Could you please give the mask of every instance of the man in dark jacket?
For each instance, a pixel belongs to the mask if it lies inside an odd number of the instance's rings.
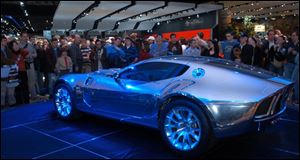
[[[60,53],[60,49],[58,46],[58,40],[54,38],[54,39],[51,40],[51,46],[45,50],[45,53],[42,59],[43,59],[43,62],[46,67],[44,69],[44,74],[46,78],[46,82],[48,86],[48,91],[50,95],[51,98],[52,96],[54,84],[56,80],[56,77],[55,72],[56,74],[55,67],[56,63],[58,56],[59,58]]]
[[[182,55],[182,48],[181,44],[177,41],[176,37],[176,33],[175,35],[174,33],[170,35],[170,39],[171,39],[169,43],[168,48],[169,53],[172,53],[174,55]]]
[[[73,71],[77,73],[81,73],[81,69],[82,65],[81,66],[82,60],[82,56],[80,48],[80,43],[81,39],[80,35],[76,34],[75,33],[74,39],[74,43],[72,44],[71,45],[69,49],[70,56],[72,60],[73,64]]]
[[[138,61],[138,56],[139,56],[137,48],[134,46],[134,42],[130,37],[126,37],[125,40],[125,46],[121,48],[123,49],[122,50],[125,52],[126,66],[136,62]]]
[[[274,57],[275,51],[274,52],[275,40],[275,31],[273,30],[269,30],[267,33],[267,40],[263,40],[262,43],[263,41],[263,50],[264,66],[262,66],[266,69],[270,70],[271,63]]]
[[[246,33],[241,33],[239,40],[240,42],[239,46],[241,49],[241,62],[245,64],[251,65],[252,61],[253,51],[253,47],[251,45],[247,44],[248,40],[248,35],[244,34]]]

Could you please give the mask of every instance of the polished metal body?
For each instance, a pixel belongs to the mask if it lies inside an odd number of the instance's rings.
[[[84,74],[71,74],[60,77],[56,84],[65,83],[71,87],[76,99],[76,106],[79,110],[107,117],[140,124],[151,127],[158,128],[159,115],[164,106],[173,100],[179,99],[185,99],[197,104],[204,112],[216,137],[240,134],[254,128],[259,129],[261,123],[276,118],[283,113],[286,107],[285,102],[293,84],[289,81],[264,70],[250,66],[226,60],[206,57],[169,56],[165,57],[153,58],[129,66],[122,69],[114,69],[100,70],[92,73]],[[132,72],[141,65],[154,62],[157,63],[173,63],[182,65],[187,68],[183,72],[174,77],[165,79],[141,81],[122,77],[125,73]],[[158,70],[163,68],[154,68]],[[147,70],[143,73],[147,74]]]

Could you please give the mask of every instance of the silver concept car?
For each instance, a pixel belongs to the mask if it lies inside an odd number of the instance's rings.
[[[64,119],[70,119],[77,116],[80,110],[81,111],[143,125],[159,129],[164,139],[171,149],[185,155],[196,155],[201,154],[208,149],[216,138],[241,134],[253,130],[260,130],[266,123],[273,122],[286,110],[286,102],[292,89],[292,83],[265,70],[221,59],[203,57],[169,56],[148,59],[121,69],[107,69],[85,74],[69,74],[58,79],[55,85],[54,94],[54,105],[59,116]]]

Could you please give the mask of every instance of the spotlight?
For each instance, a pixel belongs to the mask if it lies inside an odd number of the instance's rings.
[[[141,14],[138,16],[142,17],[144,15]]]
[[[160,22],[157,22],[157,25],[160,25]]]
[[[24,6],[24,2],[20,1],[20,6],[24,7],[22,6]]]
[[[199,14],[197,14],[197,18],[199,18]]]

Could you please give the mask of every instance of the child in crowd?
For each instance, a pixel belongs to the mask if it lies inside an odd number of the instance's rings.
[[[59,76],[61,76],[65,74],[73,72],[72,71],[72,64],[73,66],[71,58],[68,55],[68,50],[64,49],[61,51],[61,55],[57,60],[56,65],[55,67],[57,71],[59,74]]]

